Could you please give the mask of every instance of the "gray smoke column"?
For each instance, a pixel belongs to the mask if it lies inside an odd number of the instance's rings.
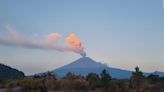
[[[5,28],[6,34],[4,37],[0,37],[0,45],[11,46],[17,46],[25,48],[40,49],[50,49],[59,51],[63,52],[68,51],[74,52],[83,56],[86,56],[86,54],[84,50],[84,47],[81,41],[81,40],[78,39],[75,34],[71,34],[67,37],[66,38],[65,43],[61,44],[61,42],[59,45],[58,40],[61,39],[62,39],[62,35],[58,33],[53,33],[46,35],[44,39],[35,39],[29,40],[24,38],[9,25],[8,24]]]

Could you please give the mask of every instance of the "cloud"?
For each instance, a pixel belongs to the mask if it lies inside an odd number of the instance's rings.
[[[162,0],[162,8],[164,8],[164,0]]]
[[[48,35],[47,38],[47,39],[52,40],[57,40],[61,38],[63,36],[57,33],[52,33]]]
[[[69,44],[62,43],[64,44],[59,44],[57,41],[62,38],[62,35],[58,33],[52,33],[44,36],[47,37],[43,39],[39,39],[29,40],[22,37],[21,36],[20,34],[9,25],[6,25],[5,29],[6,33],[7,33],[5,37],[1,38],[0,39],[0,45],[13,46],[17,46],[25,48],[40,49],[50,49],[59,51],[63,52],[67,51],[71,51],[79,54],[83,56],[85,56],[84,48],[81,42],[75,35],[76,34],[73,34],[69,35],[66,39],[66,43],[67,43]]]

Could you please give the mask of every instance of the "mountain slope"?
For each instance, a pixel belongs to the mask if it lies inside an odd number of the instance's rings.
[[[24,77],[24,73],[15,69],[3,64],[0,64],[0,79],[1,81],[6,80],[15,79],[19,79]]]
[[[68,72],[72,72],[78,75],[81,75],[86,76],[88,73],[93,72],[99,74],[100,74],[103,69],[106,69],[110,74],[113,78],[130,78],[130,77],[132,73],[131,71],[123,70],[109,67],[106,65],[99,63],[98,63],[90,58],[88,57],[83,57],[69,64],[54,70],[51,72],[57,75],[57,77],[61,77],[65,76]]]
[[[67,69],[70,68],[80,68],[78,67],[82,68],[86,68],[91,67],[89,68],[94,68],[97,67],[95,68],[100,67],[98,68],[104,67],[102,68],[107,67],[109,67],[105,65],[100,63],[96,62],[90,58],[88,57],[84,57],[82,58],[81,58],[67,65],[66,65],[62,67]]]
[[[156,71],[151,74],[159,75],[160,77],[164,76],[164,72]]]

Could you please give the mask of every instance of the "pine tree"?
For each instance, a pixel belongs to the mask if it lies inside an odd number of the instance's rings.
[[[101,74],[101,80],[102,86],[106,89],[108,89],[110,83],[111,77],[107,71],[107,70],[104,69]]]
[[[89,83],[90,87],[93,89],[97,88],[98,87],[99,87],[101,82],[100,81],[99,75],[95,73],[89,73],[86,78]]]
[[[145,78],[142,72],[140,71],[138,65],[135,69],[135,72],[131,73],[133,74],[131,78],[131,82],[130,85],[131,85],[133,89],[137,90],[137,92],[139,92],[143,90],[144,88],[144,78]]]

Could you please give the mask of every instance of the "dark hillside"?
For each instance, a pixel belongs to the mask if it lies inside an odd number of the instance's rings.
[[[24,77],[24,73],[16,69],[15,69],[3,64],[0,64],[0,81],[6,80],[19,79],[23,78]]]

